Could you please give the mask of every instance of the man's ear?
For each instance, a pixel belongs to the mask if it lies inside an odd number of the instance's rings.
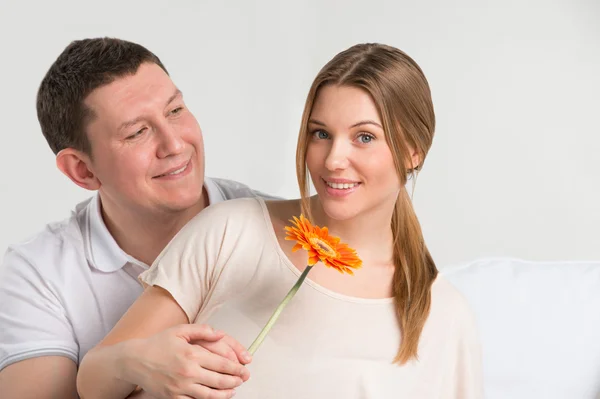
[[[89,156],[81,151],[70,148],[66,148],[58,153],[56,157],[56,164],[59,170],[77,185],[88,190],[99,190],[101,183],[91,170],[91,160]]]

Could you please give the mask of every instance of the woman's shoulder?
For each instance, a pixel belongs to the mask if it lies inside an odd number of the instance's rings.
[[[264,209],[264,200],[257,197],[242,197],[223,201],[210,205],[196,215],[192,220],[195,223],[203,223],[207,221],[213,222],[217,221],[236,222],[243,223],[243,222],[263,217]]]
[[[210,205],[197,214],[177,233],[176,238],[180,241],[185,238],[190,239],[194,239],[200,236],[208,236],[225,237],[233,235],[238,236],[249,231],[256,231],[258,226],[265,226],[264,203],[262,199],[254,197],[247,197],[227,200]]]
[[[474,324],[474,313],[469,303],[464,295],[451,283],[442,275],[438,274],[432,286],[431,295],[431,314],[435,317],[437,317],[451,320],[453,324],[468,325]]]
[[[226,236],[245,234],[262,235],[261,231],[266,234],[276,226],[287,223],[300,207],[298,200],[268,200],[258,197],[243,197],[224,201],[208,206],[189,221],[180,234],[187,232],[209,231],[215,234]]]

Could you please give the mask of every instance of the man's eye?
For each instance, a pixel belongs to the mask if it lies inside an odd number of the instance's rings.
[[[171,111],[171,114],[175,115],[179,113],[183,110],[183,107],[179,107],[175,108],[175,109]]]
[[[139,130],[138,131],[131,135],[126,137],[127,140],[133,139],[137,137],[143,133],[146,129],[147,128],[143,128]]]

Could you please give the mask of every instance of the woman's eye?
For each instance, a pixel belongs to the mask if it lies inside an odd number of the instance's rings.
[[[368,134],[361,134],[359,137],[359,141],[364,144],[367,144],[371,142],[374,138],[372,135]]]
[[[171,114],[175,115],[179,113],[183,110],[183,107],[179,107],[175,108],[175,109],[171,111]]]
[[[320,139],[325,139],[329,138],[329,137],[328,133],[322,130],[318,130],[313,133],[315,138]]]

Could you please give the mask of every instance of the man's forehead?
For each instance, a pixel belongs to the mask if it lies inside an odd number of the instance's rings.
[[[97,115],[109,115],[113,118],[128,119],[145,110],[155,107],[164,107],[176,97],[181,94],[170,78],[159,66],[155,67],[161,72],[143,70],[139,69],[135,75],[129,75],[117,78],[112,82],[96,89],[85,100],[86,105]],[[112,121],[118,123],[122,121]]]

